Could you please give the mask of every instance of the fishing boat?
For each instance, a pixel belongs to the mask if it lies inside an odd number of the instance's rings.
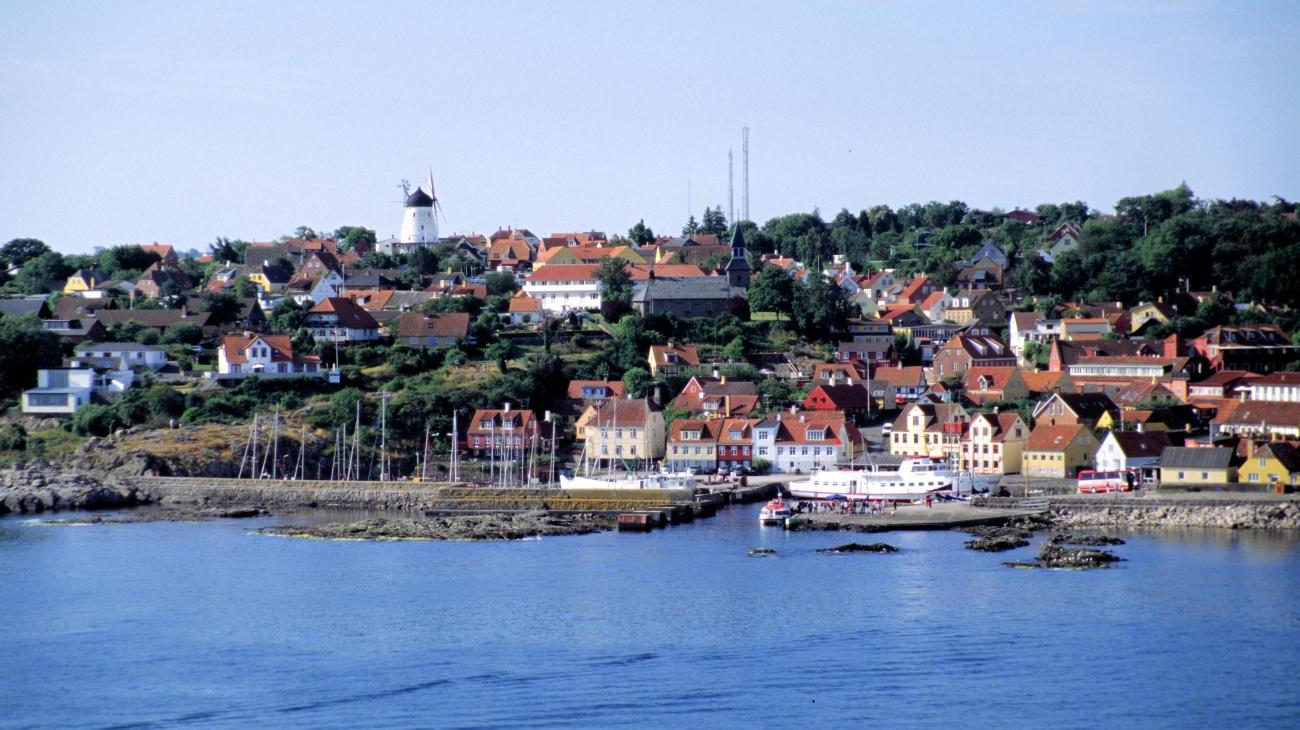
[[[778,497],[771,500],[764,506],[760,512],[759,518],[760,524],[767,525],[782,525],[786,519],[793,515],[793,510],[782,498]]]
[[[957,495],[962,490],[946,460],[926,457],[911,457],[903,460],[896,470],[880,465],[870,465],[864,468],[814,471],[808,480],[790,483],[788,490],[792,496],[805,499],[827,499],[909,501],[924,499],[926,495],[939,496]]]

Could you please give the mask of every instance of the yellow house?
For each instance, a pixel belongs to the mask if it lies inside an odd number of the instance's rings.
[[[1141,305],[1130,311],[1130,332],[1135,333],[1142,329],[1148,323],[1152,321],[1168,325],[1177,314],[1177,310],[1171,305],[1164,303],[1162,299],[1156,302]]]
[[[663,414],[647,399],[609,399],[598,408],[593,407],[583,426],[585,446],[584,458],[599,464],[622,461],[632,464],[637,460],[648,459],[656,460],[664,458],[665,426]]]
[[[247,267],[247,279],[268,293],[282,291],[291,278],[292,273],[276,263],[264,260],[260,265],[254,265]]]
[[[1165,447],[1161,455],[1160,466],[1160,480],[1162,486],[1198,485],[1214,485],[1237,482],[1237,467],[1234,463],[1235,451],[1230,448],[1211,448],[1177,447]]]
[[[1290,444],[1283,442],[1273,442],[1260,447],[1239,467],[1239,480],[1243,483],[1265,485],[1275,484],[1300,485],[1300,450]]]
[[[967,412],[961,405],[953,403],[925,404],[911,403],[904,408],[893,424],[890,436],[890,453],[898,455],[917,455],[941,458],[950,456],[955,457],[960,452],[962,430],[969,419]]]
[[[655,377],[661,374],[668,375],[674,375],[688,368],[699,367],[700,363],[697,346],[686,346],[678,347],[670,342],[666,346],[652,345],[649,350],[648,361],[651,375]]]
[[[1041,424],[1033,430],[1025,447],[1022,472],[1029,477],[1063,478],[1075,477],[1080,469],[1091,468],[1100,445],[1093,433],[1083,425],[1051,425]]]
[[[79,269],[67,278],[63,293],[68,294],[78,293],[96,289],[110,279],[107,275],[93,267],[86,269]]]
[[[961,442],[961,470],[978,474],[1011,474],[1021,472],[1023,451],[1029,436],[1029,430],[1024,421],[1016,413],[979,413],[972,417],[969,426]]]

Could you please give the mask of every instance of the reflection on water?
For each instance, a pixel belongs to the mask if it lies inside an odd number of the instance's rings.
[[[814,550],[865,536],[758,528],[757,505],[725,511],[717,518],[644,535],[614,533],[502,543],[370,543],[258,538],[249,533],[268,523],[374,518],[373,512],[326,512],[191,524],[154,523],[62,529],[0,519],[0,631],[7,643],[0,659],[0,717],[32,727],[100,727],[135,723],[193,727],[552,726],[643,724],[683,726],[772,726],[1236,727],[1293,725],[1298,705],[1285,690],[1300,667],[1300,543],[1290,534],[1185,529],[1125,531],[1120,568],[1088,572],[1008,570],[1000,562],[1030,558],[1038,545],[997,556],[963,550],[964,533],[887,533],[868,536],[902,548],[896,555],[819,555]],[[749,547],[773,547],[776,558],[752,558]],[[59,687],[59,702],[32,701]]]

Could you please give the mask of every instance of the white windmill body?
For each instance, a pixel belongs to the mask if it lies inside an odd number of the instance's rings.
[[[439,236],[435,210],[436,200],[430,183],[428,192],[421,186],[408,196],[405,202],[403,219],[399,235],[399,243],[406,247],[414,245],[433,244],[437,242]]]

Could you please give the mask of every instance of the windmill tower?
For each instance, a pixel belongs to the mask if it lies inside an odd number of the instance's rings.
[[[430,172],[426,182],[406,197],[402,224],[399,235],[399,243],[408,246],[414,245],[433,244],[437,242],[439,237],[437,218],[437,211],[439,207]]]

